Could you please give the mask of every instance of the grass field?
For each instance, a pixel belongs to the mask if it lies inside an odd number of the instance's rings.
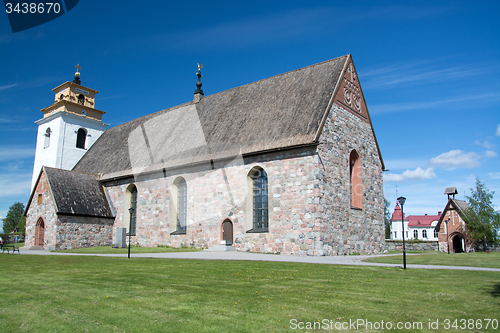
[[[53,252],[72,253],[95,254],[123,254],[128,253],[128,248],[114,248],[110,246],[96,246],[98,247],[81,248],[77,249],[65,250],[58,250]],[[165,246],[155,247],[138,247],[131,245],[131,253],[156,253],[179,252],[188,252],[201,251],[204,249],[198,249],[189,247],[175,248]]]
[[[464,253],[450,253],[450,254],[439,252],[435,252],[431,253],[427,253],[420,255],[406,255],[407,264],[434,265],[464,266],[479,267],[500,268],[500,252],[484,253],[486,252]],[[391,263],[396,264],[402,264],[403,260],[402,254],[397,256],[392,256],[371,258],[364,260],[368,262]]]
[[[0,290],[3,299],[0,314],[0,332],[252,332],[335,331],[335,324],[340,325],[358,320],[395,325],[399,322],[415,327],[404,332],[417,332],[428,331],[429,321],[439,320],[437,332],[451,332],[445,329],[445,319],[456,320],[459,328],[461,319],[475,320],[492,319],[500,320],[500,273],[492,272],[426,270],[391,268],[267,262],[215,261],[67,256],[5,255],[1,256]],[[323,329],[300,330],[301,321],[306,328],[319,320]],[[346,326],[347,331],[367,332],[366,326]],[[477,331],[499,332],[485,328]],[[450,329],[455,332],[472,330]]]

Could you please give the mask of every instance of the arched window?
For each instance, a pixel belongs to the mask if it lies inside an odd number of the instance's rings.
[[[416,239],[418,238],[418,231],[416,230],[414,230],[413,234],[413,238]]]
[[[45,133],[44,136],[45,137],[44,140],[44,148],[48,148],[50,145],[50,139],[51,131],[50,127],[48,128],[47,128]]]
[[[362,209],[362,196],[363,192],[362,185],[361,163],[360,158],[356,150],[353,150],[350,155],[350,181],[351,203],[351,207]]]
[[[251,192],[252,198],[251,202],[253,222],[252,231],[261,232],[267,232],[268,230],[269,215],[268,212],[269,208],[268,201],[268,179],[266,171],[260,167],[256,167],[251,170],[248,175],[249,179],[249,184],[251,184]]]
[[[172,220],[175,221],[175,229],[174,234],[186,234],[187,228],[187,184],[184,178],[180,177],[174,181],[172,189],[172,203],[171,207],[172,211],[171,216]]]
[[[77,130],[77,138],[76,147],[78,148],[85,149],[85,144],[86,140],[87,132],[85,129],[81,128]]]
[[[85,104],[85,98],[83,94],[79,94],[81,95],[78,95],[78,104],[83,105]]]
[[[427,238],[427,230],[422,230],[422,238],[425,238],[423,239]]]
[[[129,223],[125,227],[129,229],[130,236],[136,236],[136,228],[137,222],[136,224],[137,218],[136,220],[137,212],[137,189],[135,185],[131,183],[127,189],[127,193],[126,197],[128,201],[128,207],[126,211],[124,211],[125,216],[128,216],[124,220]],[[130,212],[129,208],[133,208],[132,213]]]
[[[436,230],[434,230],[434,238],[438,238],[438,231]]]
[[[35,228],[35,234],[34,245],[37,246],[43,246],[44,244],[44,231],[45,227],[43,219],[40,217],[37,222]]]

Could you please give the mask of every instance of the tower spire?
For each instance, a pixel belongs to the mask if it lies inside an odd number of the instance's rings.
[[[198,77],[198,81],[196,84],[197,88],[194,93],[195,95],[195,100],[199,101],[204,94],[202,89],[201,88],[202,85],[201,80],[202,76],[201,74],[201,70],[203,67],[203,65],[198,63],[198,71],[196,74]]]
[[[78,63],[75,67],[77,68],[77,71],[75,73],[75,77],[73,81],[73,83],[80,84],[81,84],[80,76],[80,72],[79,71],[81,68],[79,64]]]

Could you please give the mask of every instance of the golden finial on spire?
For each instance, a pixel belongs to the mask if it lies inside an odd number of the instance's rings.
[[[80,76],[80,72],[79,71],[81,68],[79,64],[78,63],[75,67],[77,68],[77,70],[75,74],[75,76]]]

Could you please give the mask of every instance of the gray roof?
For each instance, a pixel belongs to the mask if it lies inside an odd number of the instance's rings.
[[[55,202],[56,210],[57,214],[65,214],[111,218],[113,218],[112,213],[102,186],[95,175],[88,174],[77,172],[46,167],[43,167],[43,172],[45,172],[53,198]]]
[[[191,102],[142,117],[112,128],[105,131],[72,170],[99,175],[101,180],[125,176],[179,166],[211,161],[271,150],[310,144],[314,144],[315,134],[320,131],[321,121],[328,109],[335,88],[349,55],[338,58],[235,88],[202,98],[198,103]]]
[[[435,228],[438,232],[440,230],[442,222],[444,221],[444,218],[447,212],[450,208],[455,209],[460,216],[464,221],[466,223],[467,223],[467,219],[466,212],[470,207],[466,201],[455,199],[450,198]]]
[[[458,192],[456,188],[457,187],[448,187],[450,188],[446,188],[444,192],[444,194],[458,194]]]

